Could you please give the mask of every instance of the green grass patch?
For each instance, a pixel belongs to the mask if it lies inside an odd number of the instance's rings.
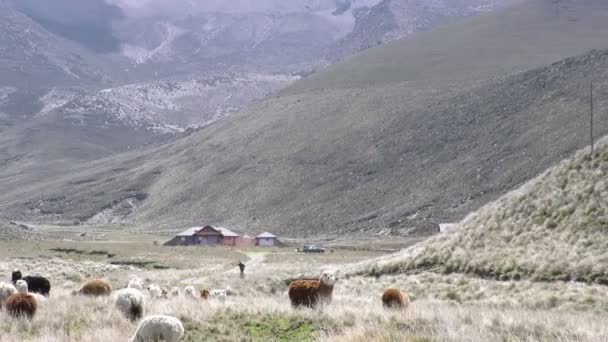
[[[279,341],[310,341],[317,335],[319,328],[311,320],[295,317],[268,316],[261,319],[252,321],[245,324],[254,340],[259,341],[266,341],[270,340]]]
[[[259,314],[238,312],[228,309],[220,312],[209,321],[202,323],[185,321],[186,334],[183,340],[188,342],[201,341],[276,341],[280,342],[295,341],[314,341],[321,332],[337,331],[337,323],[323,315],[313,318],[307,317],[296,313],[290,314]]]

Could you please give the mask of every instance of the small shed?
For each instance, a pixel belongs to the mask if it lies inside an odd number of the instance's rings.
[[[256,240],[256,244],[257,246],[266,247],[271,247],[276,245],[277,240],[277,236],[274,235],[268,232],[263,232],[265,233],[260,234],[255,238]]]
[[[236,246],[243,247],[254,247],[256,244],[256,240],[255,238],[248,235],[244,235],[242,236],[237,238],[236,241]]]

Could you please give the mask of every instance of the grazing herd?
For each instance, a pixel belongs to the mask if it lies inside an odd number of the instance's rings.
[[[142,279],[137,277],[132,277],[125,288],[114,291],[111,283],[103,279],[92,279],[87,281],[78,289],[73,291],[71,295],[79,295],[93,297],[111,297],[117,310],[132,322],[140,321],[135,333],[129,341],[138,342],[163,340],[169,342],[177,342],[184,334],[184,329],[180,320],[174,317],[163,315],[156,315],[145,317],[145,302],[144,287],[152,299],[178,297],[182,296],[182,290],[178,287],[174,287],[170,290],[153,283],[146,288]],[[50,295],[51,285],[49,280],[40,276],[30,276],[22,277],[21,271],[15,271],[12,275],[13,284],[0,282],[0,309],[4,310],[11,316],[18,318],[32,319],[36,314],[39,302],[43,302]],[[319,279],[302,279],[291,282],[288,289],[288,294],[291,304],[294,308],[306,307],[313,308],[330,304],[332,300],[332,295],[337,278],[331,272],[322,272]],[[406,293],[394,288],[389,288],[383,292],[381,299],[383,306],[388,309],[402,309],[407,308],[411,301],[410,296]],[[193,286],[186,286],[183,291],[183,296],[205,300],[213,298],[224,304],[229,293],[227,289],[197,289]]]

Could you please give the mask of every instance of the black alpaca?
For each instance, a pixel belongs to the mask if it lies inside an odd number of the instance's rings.
[[[16,271],[12,273],[12,281],[14,285],[18,280],[22,279],[27,282],[28,286],[28,292],[33,293],[38,293],[44,296],[48,297],[50,292],[51,286],[50,281],[44,277],[38,276],[30,276],[22,277],[22,273],[20,271]]]

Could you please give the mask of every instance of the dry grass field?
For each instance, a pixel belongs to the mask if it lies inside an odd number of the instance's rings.
[[[528,281],[496,281],[455,274],[445,275],[427,272],[414,275],[348,276],[344,271],[366,260],[382,256],[381,252],[338,249],[323,255],[298,254],[291,248],[251,249],[161,247],[152,243],[160,237],[130,234],[129,239],[115,240],[117,236],[106,230],[105,240],[73,241],[26,241],[0,242],[0,281],[9,281],[11,270],[18,268],[27,274],[39,273],[50,278],[53,283],[50,299],[40,305],[39,311],[31,322],[10,318],[5,312],[0,312],[0,341],[62,342],[67,341],[127,341],[137,326],[121,316],[110,299],[94,299],[70,296],[71,292],[86,278],[103,277],[111,280],[116,289],[125,287],[130,275],[138,275],[148,283],[157,283],[166,287],[193,285],[199,288],[228,288],[232,291],[225,303],[180,298],[147,300],[145,315],[159,313],[172,315],[181,319],[186,329],[185,341],[599,341],[608,340],[608,299],[602,286],[567,283],[543,283]],[[293,309],[288,301],[286,280],[301,275],[314,275],[323,269],[334,270],[339,276],[332,304],[320,309]],[[380,301],[381,291],[387,287],[399,287],[411,293],[415,300],[406,311],[390,311],[383,308]],[[240,279],[236,265],[240,259],[247,264],[246,277]]]

